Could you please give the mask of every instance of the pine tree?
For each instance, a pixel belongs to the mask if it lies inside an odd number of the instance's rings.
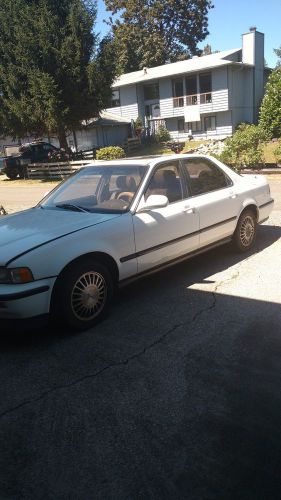
[[[115,76],[115,68],[111,41],[106,39],[98,47],[98,41],[93,32],[93,28],[96,16],[96,6],[94,1],[88,0],[1,0],[0,7],[0,125],[1,133],[19,137],[29,134],[37,136],[56,134],[62,147],[66,147],[66,131],[74,129],[84,120],[92,117],[107,106],[111,93],[111,85]]]
[[[272,72],[269,78],[267,83],[264,97],[261,105],[260,112],[259,123],[262,129],[267,133],[270,138],[277,137],[281,137],[281,67]]]
[[[208,34],[208,21],[207,14],[212,5],[212,0],[105,0],[106,9],[111,12],[114,17],[117,13],[118,17],[115,21],[111,16],[110,20],[116,44],[119,70],[123,72],[135,71],[147,66],[150,67],[176,61],[200,53],[197,47],[198,42],[204,40]]]

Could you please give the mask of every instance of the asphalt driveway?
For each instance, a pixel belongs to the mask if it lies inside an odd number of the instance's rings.
[[[79,335],[66,336],[62,331],[52,331],[48,328],[25,332],[1,323],[0,352],[1,385],[0,390],[0,499],[141,499],[236,500],[279,499],[281,483],[281,431],[280,426],[281,404],[281,270],[280,261],[281,239],[281,211],[278,202],[270,220],[260,228],[256,248],[250,255],[234,255],[226,246],[134,283],[121,291],[108,318],[94,329]]]

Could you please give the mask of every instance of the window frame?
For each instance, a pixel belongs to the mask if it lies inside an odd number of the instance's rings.
[[[187,97],[190,96],[197,95],[198,93],[197,77],[196,73],[195,75],[190,75],[185,77],[185,81],[186,91],[185,93]],[[195,92],[190,93],[189,91],[188,93],[188,80],[194,80],[195,84],[195,86],[194,88]]]
[[[120,89],[116,89],[112,91],[112,94],[110,103],[110,107],[113,108],[119,107],[121,106],[120,97]],[[117,98],[113,98],[113,95],[117,92],[119,97],[116,99]]]
[[[208,158],[200,157],[201,156],[197,156],[194,158],[190,158],[180,159],[180,165],[182,170],[182,174],[185,178],[185,182],[187,187],[187,192],[189,193],[188,198],[192,198],[200,196],[203,196],[207,194],[225,189],[231,188],[234,184],[232,179],[228,176],[226,172],[222,169],[213,161]],[[197,193],[193,194],[190,179],[191,179],[188,171],[184,163],[190,160],[197,160],[204,161],[212,166],[216,168],[221,172],[222,172],[227,182],[226,186],[211,190],[200,193]]]
[[[157,82],[153,83],[143,85],[143,89],[144,101],[148,101],[159,100],[160,98],[159,83]],[[146,96],[146,90],[148,90],[149,89],[157,89],[157,91],[156,92],[152,92],[153,95],[149,97]]]
[[[207,94],[212,93],[212,72],[201,72],[203,73],[199,73],[199,93],[202,94]],[[205,77],[210,77],[210,89],[208,90],[202,91],[201,86],[201,84],[200,79]]]
[[[188,126],[188,130],[191,130],[193,132],[202,132],[202,120],[199,121],[201,122],[188,122]],[[193,125],[194,123],[199,125],[196,125],[195,129],[194,130]],[[190,124],[191,126],[190,128],[189,126]],[[200,128],[197,127],[199,126]]]
[[[145,185],[143,186],[142,193],[142,194],[146,200],[145,195],[149,186],[150,183],[154,175],[159,168],[163,168],[165,165],[168,166],[172,164],[178,165],[177,166],[182,192],[182,199],[171,202],[168,203],[168,207],[169,206],[175,203],[179,203],[184,201],[185,199],[189,198],[189,186],[188,186],[186,178],[184,174],[184,169],[182,169],[181,160],[179,159],[175,159],[177,160],[164,161],[155,165],[148,178]]]
[[[211,115],[207,116],[204,116],[203,119],[203,129],[206,133],[207,132],[213,131],[217,129],[216,116],[217,115]],[[206,120],[210,120],[211,124],[213,118],[214,120],[215,125],[214,128],[207,128],[206,125]]]
[[[178,118],[177,123],[177,131],[180,132],[185,132],[185,122],[184,118]],[[179,128],[179,122],[183,122],[183,128]]]

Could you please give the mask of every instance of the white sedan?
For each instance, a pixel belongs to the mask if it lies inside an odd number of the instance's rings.
[[[154,159],[101,162],[82,169],[57,187],[34,208],[0,218],[0,318],[29,318],[46,315],[62,319],[72,329],[81,330],[89,328],[105,315],[117,284],[231,241],[238,251],[248,251],[254,243],[258,224],[267,219],[273,207],[273,202],[266,178],[260,175],[242,176],[215,159],[207,156],[191,155],[174,155]]]

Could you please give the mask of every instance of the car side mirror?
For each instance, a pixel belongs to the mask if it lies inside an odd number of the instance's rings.
[[[139,213],[156,209],[165,207],[168,205],[169,201],[167,197],[168,196],[160,195],[150,195],[144,203],[137,212]]]

